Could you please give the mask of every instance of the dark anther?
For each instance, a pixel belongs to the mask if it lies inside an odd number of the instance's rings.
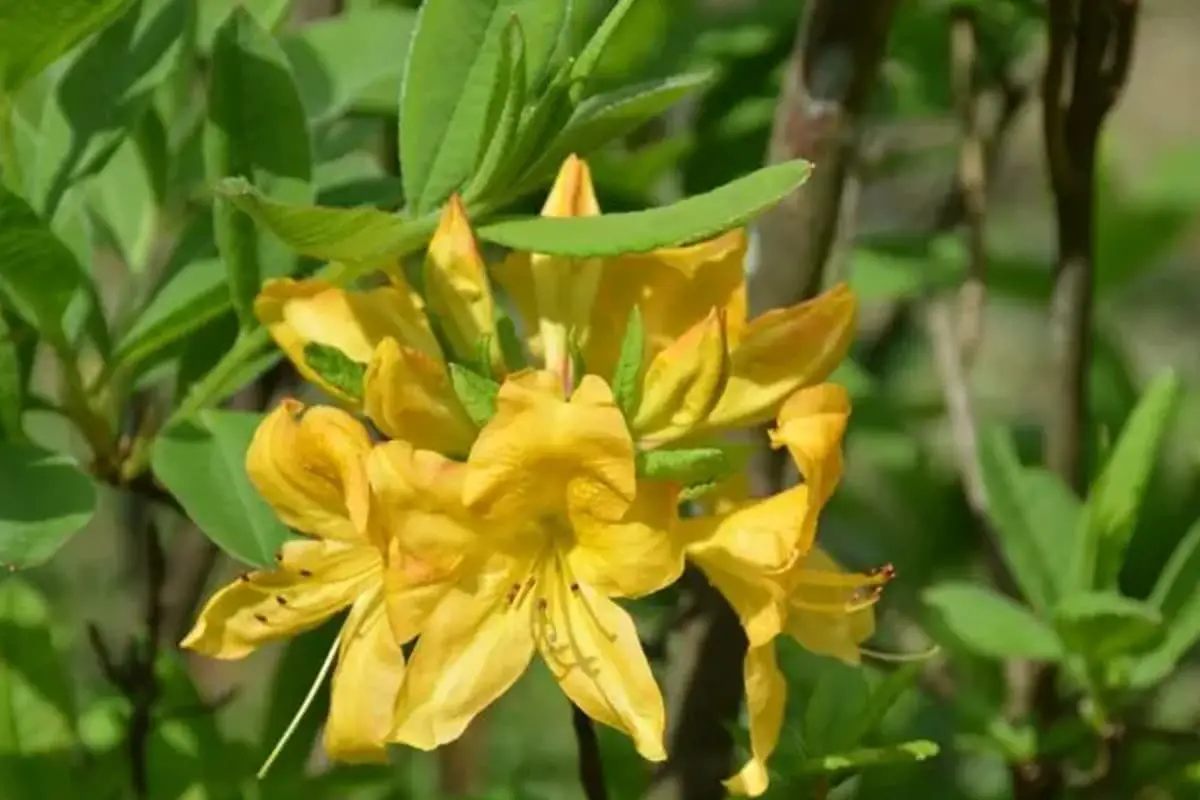
[[[266,616],[260,613],[254,615],[254,618],[261,623],[266,624],[268,620]]]
[[[300,569],[299,574],[300,576],[306,578],[311,577],[313,573],[309,570],[305,569]]]
[[[287,606],[287,601],[285,597],[281,595],[277,595],[275,599],[277,603],[281,606]]]

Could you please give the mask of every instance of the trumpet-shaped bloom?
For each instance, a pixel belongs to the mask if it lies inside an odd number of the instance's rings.
[[[629,734],[644,758],[663,759],[664,705],[631,619],[612,599],[652,593],[677,579],[683,568],[682,550],[671,530],[676,508],[676,487],[640,487],[635,477],[633,441],[605,383],[591,375],[584,378],[568,400],[558,375],[530,370],[510,376],[499,391],[496,414],[471,448],[462,482],[462,504],[485,541],[479,560],[437,605],[411,655],[407,678],[399,698],[394,739],[427,750],[457,738],[472,719],[512,685],[538,651],[569,698],[591,717]],[[454,546],[443,553],[453,562]]]
[[[736,610],[746,631],[749,645],[743,668],[750,730],[751,758],[726,785],[732,793],[756,796],[764,792],[769,784],[766,762],[778,743],[786,700],[786,683],[776,664],[773,639],[784,632],[810,651],[856,664],[860,660],[860,644],[874,632],[873,606],[883,585],[893,576],[889,567],[862,574],[846,573],[832,558],[814,546],[817,517],[839,481],[842,469],[840,444],[850,409],[846,390],[830,383],[799,391],[784,404],[770,439],[776,447],[788,447],[806,483],[759,502],[726,498],[713,517],[686,521],[682,526],[690,543],[687,551]]]
[[[364,460],[371,446],[366,430],[345,412],[325,407],[305,409],[297,401],[285,401],[260,425],[247,454],[247,470],[256,487],[283,521],[307,537],[284,543],[273,570],[248,572],[212,596],[181,645],[217,659],[239,659],[262,644],[309,630],[341,610],[351,609],[340,634],[338,665],[334,674],[331,706],[324,736],[325,748],[332,758],[353,761],[381,761],[392,717],[386,698],[397,696],[404,672],[404,655],[387,622],[383,591],[383,562],[380,551],[366,539],[369,492]]]
[[[515,301],[525,319],[539,321],[529,329],[530,349],[543,355],[547,368],[565,375],[570,368],[569,343],[578,343],[588,373],[610,375],[616,366],[627,320],[636,305],[641,311],[651,367],[646,373],[643,401],[672,396],[683,384],[708,387],[701,414],[672,423],[663,422],[658,407],[640,413],[632,429],[637,440],[656,447],[692,433],[700,434],[761,423],[775,416],[782,401],[798,389],[824,380],[844,357],[853,336],[856,302],[848,287],[839,285],[812,300],[747,321],[744,275],[745,232],[738,229],[700,244],[603,259],[566,259],[514,252],[497,271],[497,277]],[[582,216],[600,213],[586,165],[572,155],[564,164],[542,214],[548,216]],[[715,340],[725,352],[714,353]],[[714,319],[721,332],[713,334]]]

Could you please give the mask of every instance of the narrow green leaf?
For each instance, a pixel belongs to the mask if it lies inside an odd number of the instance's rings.
[[[549,147],[542,150],[534,164],[527,169],[521,181],[521,190],[531,189],[556,171],[566,157],[573,153],[584,156],[636,130],[690,94],[704,88],[712,82],[714,75],[710,72],[678,75],[637,84],[613,92],[591,97],[582,102]]]
[[[433,210],[469,179],[485,143],[488,102],[494,91],[503,30],[514,13],[523,21],[527,66],[532,70],[546,63],[556,43],[561,19],[552,4],[531,0],[426,0],[419,11],[417,25],[408,56],[400,103],[401,113],[400,152],[406,199],[415,213],[422,214]]]
[[[644,364],[646,344],[644,326],[639,306],[634,305],[630,312],[620,347],[618,361],[614,369],[611,384],[614,400],[624,416],[628,420],[634,419],[640,405],[642,385],[642,372]]]
[[[575,61],[571,71],[572,78],[581,84],[592,74],[617,30],[636,0],[618,0],[579,54]],[[582,85],[573,91],[578,95],[582,93]]]
[[[174,274],[151,299],[139,313],[131,327],[118,343],[114,357],[117,364],[123,368],[134,368],[180,342],[228,310],[231,304],[230,292],[227,287],[225,271],[219,259],[206,259],[190,263]]]
[[[496,415],[496,398],[499,391],[498,383],[458,364],[450,363],[449,372],[455,393],[468,415],[477,426],[481,428]]]
[[[1026,513],[1024,473],[1008,432],[998,428],[984,432],[979,441],[979,463],[988,498],[988,513],[998,533],[1001,552],[1017,584],[1028,601],[1035,609],[1046,610],[1052,606],[1060,591],[1058,575],[1061,569],[1051,562],[1044,534],[1045,528],[1034,524]],[[1063,531],[1060,535],[1066,536],[1070,531]]]
[[[1166,624],[1164,641],[1135,665],[1131,680],[1135,687],[1146,688],[1166,678],[1200,640],[1200,520],[1197,520],[1179,542],[1150,595],[1149,602],[1159,610]]]
[[[482,238],[518,250],[558,255],[593,257],[652,251],[657,248],[694,242],[717,234],[745,223],[789,194],[804,182],[812,168],[808,162],[796,160],[766,167],[707,193],[693,196],[671,205],[638,212],[613,213],[596,216],[559,218],[535,217],[500,221],[482,226],[478,232]]]
[[[331,385],[343,391],[351,397],[361,399],[363,395],[363,386],[366,369],[365,365],[353,360],[336,348],[311,342],[304,346],[304,357],[307,365]]]
[[[283,202],[305,202],[311,199],[311,155],[306,116],[286,57],[271,35],[260,27],[249,12],[239,6],[218,30],[213,47],[205,142],[208,180],[214,183],[225,177],[243,176],[252,180],[265,194]],[[232,301],[243,327],[255,325],[253,302],[263,280],[264,248],[274,243],[259,240],[253,221],[222,197],[214,204],[214,227],[219,250],[227,269]]]
[[[824,774],[917,762],[923,761],[936,756],[940,751],[939,745],[929,740],[915,740],[903,743],[872,748],[866,748],[802,761],[794,767],[797,774]]]
[[[982,586],[967,584],[945,583],[926,590],[923,595],[924,601],[939,612],[942,620],[954,636],[966,647],[977,654],[991,658],[1027,658],[1045,661],[1056,661],[1062,656],[1062,646],[1052,629],[1028,609]]]
[[[1159,576],[1149,598],[1150,603],[1157,607],[1166,619],[1172,619],[1197,593],[1200,588],[1200,520],[1196,520],[1179,541]]]
[[[373,208],[357,208],[349,209],[280,203],[265,197],[243,180],[231,179],[221,183],[220,190],[261,226],[270,231],[297,253],[321,260],[337,262],[362,268],[377,267],[418,248],[428,241],[436,226],[437,218],[432,216],[410,221]]]
[[[140,274],[145,270],[157,232],[156,196],[150,171],[134,139],[128,138],[118,147],[110,161],[87,185],[92,206],[107,228],[131,272]]]
[[[1145,652],[1152,649],[1162,642],[1164,632],[1161,615],[1154,607],[1144,602],[1124,597],[1114,592],[1082,592],[1064,597],[1054,611],[1054,623],[1064,644],[1068,650],[1102,662],[1119,655]]]
[[[239,412],[205,410],[194,419],[183,421],[168,428],[157,438],[152,455],[153,472],[207,536],[233,557],[254,566],[271,568],[276,550],[290,537],[290,532],[255,490],[246,471],[246,451],[263,416]]]
[[[91,479],[81,472],[75,460],[64,454],[54,453],[32,445],[0,442],[0,508],[0,564],[13,568],[27,568],[44,563],[73,535],[88,523],[95,511],[97,500],[95,487]]]
[[[1091,490],[1084,514],[1083,532],[1076,547],[1073,574],[1080,589],[1106,589],[1115,587],[1137,519],[1138,512],[1181,393],[1180,381],[1173,371],[1166,371],[1158,376],[1145,391],[1124,427],[1119,439],[1109,455],[1105,468]]]
[[[42,221],[24,200],[0,184],[0,271],[0,290],[17,313],[57,346],[65,346],[64,319],[72,300],[87,280],[74,256],[62,242]]]
[[[14,94],[26,83],[92,33],[102,28],[116,17],[129,0],[40,0],[33,2],[11,1],[0,3],[0,93]]]
[[[78,745],[75,733],[75,700],[68,656],[53,638],[54,621],[45,598],[32,586],[19,578],[10,577],[0,582],[0,785],[16,792],[15,796],[32,800],[51,800],[75,795],[79,786],[71,784],[79,766],[73,751]]]
[[[389,6],[357,10],[308,24],[283,39],[281,45],[291,64],[297,86],[310,120],[319,123],[332,121],[349,109],[360,109],[378,113],[397,113],[402,75],[416,17],[413,10]]]
[[[518,19],[513,16],[501,39],[501,55],[498,68],[498,79],[491,102],[493,109],[489,112],[487,129],[490,133],[474,176],[463,193],[468,202],[475,198],[486,196],[504,160],[509,157],[525,105],[526,89],[525,47],[522,30]]]
[[[718,446],[640,451],[636,455],[637,474],[651,479],[666,480],[689,485],[717,483],[739,471],[745,462],[744,449],[732,444],[728,447]]]

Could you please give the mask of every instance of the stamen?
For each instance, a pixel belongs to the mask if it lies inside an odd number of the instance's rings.
[[[255,613],[254,617],[257,621],[263,624],[267,624],[268,620],[266,616],[260,613]]]
[[[811,586],[830,587],[841,587],[882,586],[895,578],[896,570],[891,564],[886,564],[863,573],[850,573],[834,572],[826,570],[797,570],[794,574],[800,582]]]
[[[250,574],[244,572],[239,575],[239,581],[244,582],[250,582],[251,578]]]
[[[521,588],[521,584],[517,583],[510,586],[505,595],[505,601],[508,607],[511,609],[516,600]]]
[[[257,774],[257,779],[262,780],[265,776],[283,748],[294,733],[300,721],[313,702],[333,663],[335,655],[338,651],[341,634],[339,633],[332,643],[330,649],[307,694],[288,726]]]
[[[287,606],[287,601],[285,597],[281,595],[277,595],[275,598],[278,605],[283,606]]]
[[[298,574],[303,578],[307,578],[312,577],[313,573],[309,570],[305,569],[301,569]]]

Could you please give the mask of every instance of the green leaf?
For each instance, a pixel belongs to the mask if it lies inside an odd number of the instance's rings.
[[[639,306],[635,304],[631,309],[620,347],[618,361],[614,369],[611,384],[614,400],[626,419],[631,421],[635,416],[641,401],[642,375],[646,347],[644,325]]]
[[[346,209],[329,207],[280,203],[265,197],[243,180],[231,179],[222,182],[220,189],[234,203],[264,228],[270,231],[297,253],[324,261],[332,261],[364,268],[376,267],[392,261],[398,256],[414,251],[427,242],[436,226],[437,218],[432,216],[411,221],[371,208]]]
[[[0,496],[0,564],[13,568],[27,568],[44,563],[73,535],[89,522],[96,509],[97,499],[95,487],[90,478],[81,472],[73,458],[30,445],[0,442],[0,484],[4,489]]]
[[[1136,522],[1140,506],[1181,393],[1180,381],[1173,371],[1166,371],[1158,376],[1145,391],[1124,427],[1120,437],[1108,457],[1105,468],[1091,489],[1084,513],[1083,531],[1076,546],[1073,572],[1077,587],[1083,589],[1106,589],[1115,587]]]
[[[225,279],[225,271],[219,259],[205,259],[190,263],[172,276],[143,308],[126,334],[118,343],[114,358],[121,368],[134,368],[174,346],[231,308],[231,300]]]
[[[311,342],[304,346],[304,358],[309,367],[331,385],[341,390],[351,397],[361,399],[363,395],[363,388],[366,366],[351,359],[336,348]]]
[[[220,26],[236,8],[242,8],[252,14],[260,26],[271,31],[277,31],[288,18],[292,0],[206,0],[196,5],[196,46],[200,52],[206,54],[210,52]]]
[[[1144,652],[1156,646],[1163,640],[1162,617],[1154,607],[1144,602],[1124,597],[1114,592],[1084,592],[1064,597],[1054,611],[1054,623],[1067,650],[1102,662],[1118,655]]]
[[[397,113],[401,81],[416,14],[410,9],[384,6],[359,10],[308,24],[282,40],[281,45],[292,67],[297,86],[310,120],[319,123],[334,120],[351,108],[380,113]]]
[[[218,30],[213,47],[205,143],[208,180],[214,183],[225,177],[247,176],[269,196],[284,202],[304,202],[311,199],[311,154],[306,117],[285,55],[268,32],[261,28],[247,10],[238,7]],[[270,258],[261,251],[275,242],[260,241],[252,219],[241,213],[227,200],[219,197],[214,206],[214,228],[219,251],[226,266],[233,305],[244,328],[256,325],[252,306],[263,279],[263,262]]]
[[[907,742],[873,748],[865,748],[842,753],[804,760],[789,769],[794,769],[797,774],[823,774],[924,761],[939,754],[940,748],[936,743],[926,740],[914,740]]]
[[[857,746],[860,742],[853,737],[857,732],[854,722],[867,708],[869,688],[863,671],[838,662],[823,664],[804,708],[803,740],[806,754],[812,756],[835,753]]]
[[[455,393],[468,415],[477,426],[481,428],[496,415],[496,399],[499,389],[499,384],[493,380],[452,362],[449,366],[449,373]]]
[[[658,449],[636,452],[637,475],[647,478],[681,483],[686,486],[714,484],[740,471],[745,465],[745,449],[732,444],[726,446],[713,446],[673,449]]]
[[[889,672],[872,687],[862,712],[851,719],[846,736],[847,741],[857,744],[880,726],[888,713],[896,703],[914,684],[923,671],[926,665],[918,661],[914,661],[902,665]]]
[[[1027,658],[1045,661],[1057,661],[1062,655],[1061,645],[1052,629],[1028,609],[982,586],[967,584],[945,583],[926,590],[923,595],[924,601],[940,613],[942,621],[963,645],[977,654],[991,658]]]
[[[1052,527],[1030,517],[1025,495],[1026,485],[1025,474],[1007,431],[997,428],[983,432],[978,442],[980,467],[988,498],[988,513],[998,533],[1001,553],[1025,597],[1034,608],[1044,610],[1052,606],[1060,591],[1059,569],[1051,560],[1051,538],[1067,536],[1071,529],[1055,532]]]
[[[15,94],[26,83],[92,33],[102,28],[118,15],[129,0],[39,0],[35,2],[9,1],[0,4],[0,93]]]
[[[400,152],[406,199],[416,214],[424,214],[434,209],[469,179],[485,143],[488,107],[496,81],[503,30],[514,13],[522,20],[527,68],[536,74],[548,60],[556,43],[563,11],[561,3],[546,3],[539,0],[427,0],[420,9],[406,67],[400,105]]]
[[[18,314],[45,336],[53,346],[65,347],[64,317],[76,293],[87,281],[74,256],[62,242],[41,220],[24,200],[0,184],[0,265],[0,291]]]
[[[491,133],[473,177],[464,192],[467,203],[478,197],[487,195],[505,159],[509,157],[525,105],[526,91],[525,46],[521,27],[517,18],[513,17],[502,35],[498,77],[488,117],[488,129]]]
[[[478,232],[481,238],[521,251],[582,257],[594,257],[651,251],[657,248],[690,243],[713,236],[744,223],[788,195],[805,181],[811,169],[809,162],[796,160],[766,167],[707,193],[693,196],[671,205],[638,212],[615,213],[589,217],[552,218],[536,217],[500,221],[482,226]]]
[[[77,776],[75,720],[75,701],[68,657],[52,638],[53,620],[45,598],[26,581],[10,577],[0,582],[0,785],[30,800],[53,800],[74,795],[79,786],[72,786],[72,776]]]
[[[571,78],[581,84],[592,74],[617,30],[636,0],[618,0],[576,58],[571,70]],[[582,85],[575,91],[578,96],[582,91]]]
[[[290,536],[288,528],[278,520],[269,506],[257,493],[246,472],[246,451],[263,416],[239,412],[206,410],[193,419],[185,420],[168,428],[157,438],[152,455],[153,472],[207,536],[234,558],[257,567],[271,568],[277,550]]]
[[[1150,595],[1149,602],[1157,608],[1165,621],[1165,637],[1162,643],[1134,666],[1131,681],[1135,687],[1146,688],[1166,678],[1200,640],[1200,520],[1196,520],[1176,547]]]
[[[531,189],[557,170],[566,157],[573,153],[583,156],[634,131],[687,96],[711,84],[713,72],[678,75],[637,84],[609,93],[594,96],[583,101],[551,144],[540,153],[532,166],[527,169],[521,182],[522,189]]]
[[[155,89],[170,75],[178,59],[193,4],[190,0],[137,0],[125,6],[125,12],[91,41],[72,59],[44,110],[38,135],[37,173],[31,196],[35,206],[50,216],[72,183],[101,169],[149,104]]]
[[[140,274],[145,270],[157,232],[157,215],[155,189],[151,172],[135,140],[131,138],[125,140],[116,150],[110,161],[89,183],[88,188],[91,204],[106,226],[130,271]]]

